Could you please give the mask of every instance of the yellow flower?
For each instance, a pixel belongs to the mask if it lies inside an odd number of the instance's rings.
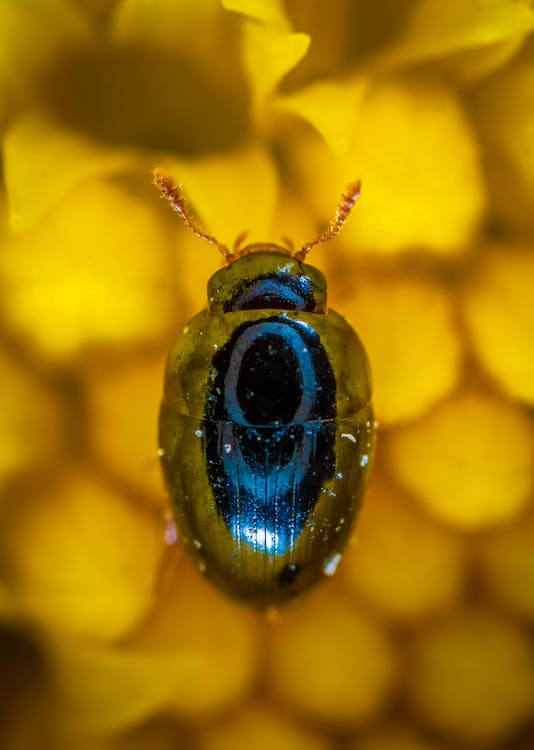
[[[169,750],[176,747],[329,750],[343,737],[347,747],[369,750],[437,750],[479,743],[506,748],[528,729],[534,707],[534,503],[534,345],[534,8],[529,0],[440,0],[308,3],[303,0],[5,0],[0,6],[0,131],[4,182],[0,196],[0,649],[0,719],[6,748]],[[246,229],[252,240],[306,242],[330,216],[346,182],[362,179],[363,195],[339,238],[313,252],[309,260],[327,273],[330,305],[347,316],[366,344],[374,376],[375,409],[380,425],[374,478],[354,538],[337,575],[306,598],[269,618],[227,600],[207,583],[173,540],[156,449],[156,426],[165,357],[176,334],[206,303],[205,282],[221,263],[216,250],[197,241],[168,210],[150,185],[152,168],[162,166],[180,181],[200,224],[229,246]],[[401,697],[407,713],[390,715]]]

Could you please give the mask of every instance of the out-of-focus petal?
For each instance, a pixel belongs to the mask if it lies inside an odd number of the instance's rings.
[[[459,86],[472,86],[506,65],[517,54],[524,43],[524,36],[522,35],[505,41],[499,42],[480,48],[470,49],[439,60],[435,65],[437,74],[457,81]]]
[[[481,49],[486,51],[501,43],[523,41],[534,27],[534,10],[524,2],[511,2],[507,0],[451,0],[445,3],[440,0],[424,0],[413,5],[397,40],[376,56],[372,63],[379,69],[395,70],[403,66],[441,58],[452,54]],[[459,65],[459,74],[463,68]]]
[[[173,263],[174,267],[173,272],[183,292],[180,298],[180,305],[176,306],[175,323],[171,338],[177,335],[193,316],[207,307],[207,283],[210,277],[225,264],[223,257],[215,247],[201,240],[184,227],[180,227],[171,246],[174,254]],[[178,227],[178,217],[172,217]],[[231,239],[230,233],[227,239]]]
[[[29,115],[18,120],[10,128],[4,137],[3,147],[4,175],[8,200],[10,228],[15,231],[27,230],[52,209],[76,186],[84,181],[119,172],[134,165],[133,156],[120,151],[107,150],[80,135],[38,115]]]
[[[75,4],[66,0],[26,0],[26,2],[1,2],[0,7],[0,80],[8,81],[10,85],[17,86],[23,85],[28,74],[37,72],[48,61],[54,58],[60,50],[79,44],[85,44],[90,38],[90,25],[88,20]]]
[[[531,512],[528,516],[486,535],[479,544],[479,558],[486,587],[491,594],[519,614],[534,620],[534,512]]]
[[[171,661],[185,652],[190,655],[194,669],[190,673],[186,689],[175,690],[170,705],[173,712],[182,717],[205,717],[229,708],[246,695],[256,675],[258,652],[256,622],[249,611],[229,601],[204,581],[188,560],[182,560],[178,567],[169,567],[154,610],[132,640],[133,647],[147,653],[167,656]]]
[[[50,650],[56,686],[55,717],[58,733],[71,738],[70,747],[77,746],[83,737],[97,737],[123,731],[138,724],[169,704],[174,693],[187,692],[189,683],[197,668],[198,655],[184,648],[175,654],[163,653],[145,653],[119,646],[104,645],[65,638],[53,640]]]
[[[419,416],[454,387],[460,375],[461,342],[454,325],[452,307],[444,291],[433,283],[400,276],[395,278],[359,282],[350,302],[342,308],[365,343],[372,364],[375,411],[379,421],[389,424]]]
[[[10,517],[4,524],[3,537],[9,581],[23,610],[44,624],[63,632],[103,639],[115,638],[129,632],[148,608],[153,598],[156,572],[163,547],[163,526],[141,510],[128,505],[124,498],[88,474],[80,472],[67,476],[59,482],[36,487],[13,503]]]
[[[515,518],[528,504],[533,487],[534,441],[531,422],[525,413],[510,403],[475,392],[464,392],[442,403],[419,422],[398,429],[388,440],[388,457],[393,472],[407,489],[435,516],[462,529],[476,530]]]
[[[385,614],[401,621],[409,622],[451,607],[456,603],[462,590],[463,565],[460,542],[453,534],[433,523],[405,500],[382,484],[371,487],[365,501],[354,545],[347,551],[342,568],[342,574],[350,589],[357,594],[362,595]]]
[[[351,725],[373,718],[384,705],[390,694],[396,675],[395,657],[387,634],[377,621],[368,615],[354,610],[341,601],[321,592],[293,613],[289,613],[273,626],[271,648],[268,660],[272,689],[276,697],[299,713],[331,725]]]
[[[222,0],[222,5],[226,10],[238,12],[266,25],[286,31],[290,28],[288,17],[282,0]]]
[[[252,108],[261,125],[261,119],[264,115],[264,102],[274,91],[284,76],[294,68],[307,52],[310,42],[309,36],[302,33],[294,33],[259,24],[253,21],[244,21],[242,30],[243,60],[243,66],[248,77],[252,95]]]
[[[530,42],[523,52],[507,67],[483,83],[475,92],[471,100],[472,110],[482,143],[487,153],[488,183],[498,216],[512,227],[531,230],[534,226],[534,46]]]
[[[137,42],[155,44],[159,50],[165,49],[172,53],[187,53],[188,56],[201,57],[208,61],[223,42],[226,28],[222,21],[223,13],[220,6],[220,0],[159,0],[155,3],[144,0],[119,0],[113,9],[109,27],[111,37],[118,42]]]
[[[275,748],[279,750],[328,750],[332,747],[328,741],[304,726],[292,722],[284,716],[264,708],[248,707],[237,716],[231,716],[211,727],[199,739],[199,750],[251,750],[271,750]]]
[[[374,727],[360,735],[355,743],[348,746],[348,750],[453,750],[449,743],[444,743],[433,737],[429,737],[425,729],[419,730],[409,722],[400,725],[387,723]],[[455,743],[454,750],[462,750]]]
[[[368,85],[367,79],[362,76],[347,82],[327,81],[314,82],[291,93],[278,96],[272,104],[277,107],[297,115],[311,124],[323,137],[334,154],[339,156],[347,151],[352,141],[357,125],[359,111]]]
[[[496,743],[518,730],[532,718],[534,707],[534,658],[528,636],[519,626],[487,611],[461,611],[430,627],[426,633],[422,633],[414,646],[414,655],[408,675],[415,703],[422,716],[432,725],[447,736],[468,742],[489,744]]]
[[[13,477],[31,469],[42,468],[60,462],[64,457],[62,451],[65,446],[65,414],[57,396],[21,365],[16,363],[4,350],[0,350],[0,486]]]
[[[46,650],[38,633],[25,622],[13,613],[12,617],[2,617],[0,621],[0,710],[1,744],[3,750],[37,750],[49,746],[46,740],[51,737],[52,722],[51,718],[53,699],[48,689],[48,666]]]
[[[475,275],[465,292],[464,301],[464,313],[473,346],[481,362],[511,396],[534,404],[534,257],[531,249],[496,248],[480,258]]]
[[[371,88],[363,101],[352,146],[342,159],[334,159],[323,143],[310,140],[296,149],[293,158],[300,168],[301,182],[306,186],[319,216],[324,216],[328,206],[336,204],[343,186],[359,177],[362,181],[362,195],[356,211],[343,230],[343,241],[355,251],[391,255],[410,249],[424,249],[439,255],[456,255],[464,251],[480,222],[485,203],[484,189],[478,151],[470,126],[455,94],[449,89],[413,76],[378,83]]]
[[[174,157],[164,158],[162,164],[176,179],[191,204],[193,214],[198,215],[202,228],[217,237],[218,241],[231,246],[237,236],[247,229],[251,232],[246,241],[265,241],[269,238],[277,196],[277,177],[272,161],[262,148],[250,147],[234,152],[229,152],[196,160],[179,160]],[[198,255],[212,253],[217,254],[217,250],[206,245],[197,239]]]
[[[98,368],[89,368],[85,371],[86,399],[86,409],[89,428],[90,450],[107,473],[118,478],[135,491],[140,491],[160,505],[165,497],[157,452],[157,421],[162,392],[165,356],[160,353],[155,357],[146,356],[140,361],[129,362],[129,367],[109,365]]]
[[[40,352],[46,359],[61,360],[71,357],[92,346],[107,345],[134,345],[161,338],[167,327],[172,308],[170,283],[166,263],[168,236],[156,217],[153,207],[104,181],[91,181],[71,191],[47,217],[26,232],[15,234],[0,256],[0,279],[4,317],[11,328],[26,343]]]

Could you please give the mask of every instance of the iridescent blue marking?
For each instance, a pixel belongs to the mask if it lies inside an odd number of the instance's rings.
[[[288,326],[286,322],[260,322],[249,327],[235,340],[225,381],[224,403],[228,419],[234,422],[248,425],[252,424],[246,419],[237,396],[237,385],[239,381],[241,369],[247,350],[259,340],[268,336],[278,338],[282,342],[284,347],[296,355],[295,359],[298,364],[302,382],[301,388],[302,394],[299,404],[294,404],[295,409],[290,418],[292,423],[309,421],[317,386],[317,382],[310,353],[303,343],[300,333]],[[268,356],[264,364],[267,369],[280,368],[276,357]],[[257,379],[253,376],[252,388],[257,388]],[[289,421],[281,415],[277,422]],[[298,377],[298,373],[292,373],[292,377]]]
[[[223,446],[221,467],[226,480],[225,493],[232,498],[225,514],[230,530],[237,541],[250,545],[259,551],[281,556],[292,546],[304,526],[316,499],[310,491],[310,483],[318,474],[316,469],[324,469],[318,463],[317,446],[333,434],[331,423],[316,422],[275,428],[267,427],[255,428],[229,423],[219,423],[219,439]],[[249,452],[251,440],[261,443],[261,451],[256,450],[253,461]]]
[[[277,556],[284,554],[293,547],[308,519],[325,481],[333,475],[335,428],[335,381],[327,355],[315,331],[306,323],[280,315],[244,323],[236,330],[228,342],[213,358],[214,381],[209,400],[212,416],[206,431],[206,455],[207,469],[217,506],[236,542],[250,546],[259,552]],[[257,391],[261,385],[266,392]]]

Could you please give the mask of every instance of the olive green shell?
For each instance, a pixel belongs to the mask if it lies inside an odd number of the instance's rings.
[[[344,319],[332,310],[324,314],[291,311],[282,313],[287,317],[306,321],[317,333],[329,358],[336,382],[335,467],[332,478],[325,482],[305,527],[285,555],[274,556],[245,544],[238,544],[218,510],[207,472],[205,445],[207,399],[214,376],[210,364],[214,353],[227,342],[234,329],[245,321],[262,319],[281,313],[278,309],[213,314],[203,311],[182,330],[168,358],[160,423],[160,456],[179,534],[197,560],[199,569],[227,593],[259,606],[277,605],[312,586],[320,579],[333,573],[349,536],[362,498],[373,453],[374,423],[370,403],[371,391],[368,361],[360,340]],[[292,570],[300,574],[292,581]]]

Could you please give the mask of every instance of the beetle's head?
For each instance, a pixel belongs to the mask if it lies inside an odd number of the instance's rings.
[[[321,271],[292,257],[286,249],[265,242],[247,246],[241,255],[229,265],[216,272],[208,282],[209,312],[213,314],[243,310],[275,309],[280,310],[294,310],[318,313],[326,313],[326,280]]]

